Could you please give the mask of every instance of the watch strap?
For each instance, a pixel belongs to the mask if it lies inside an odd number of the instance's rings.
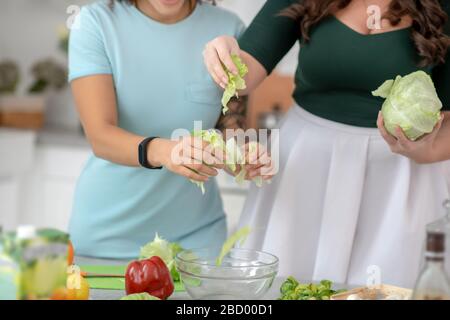
[[[148,137],[143,140],[139,145],[138,152],[139,164],[143,167],[149,169],[162,169],[162,167],[156,167],[151,165],[148,161],[147,151],[149,143],[153,140],[160,137]]]

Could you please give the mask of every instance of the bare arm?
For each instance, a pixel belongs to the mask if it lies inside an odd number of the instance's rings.
[[[145,137],[129,132],[118,127],[118,120],[117,105],[112,75],[96,75],[72,80],[72,89],[79,114],[88,139],[96,156],[112,162],[127,166],[140,166],[138,159],[138,146]],[[194,138],[187,137],[180,141],[174,141],[166,139],[154,139],[148,147],[148,162],[154,166],[164,166],[169,170],[177,174],[199,181],[207,181],[209,176],[217,176],[217,170],[203,164],[203,159],[212,162],[216,168],[223,168],[219,160],[206,150],[207,144],[203,142],[197,143]],[[184,154],[188,154],[190,158],[183,159],[182,163],[177,162],[174,156],[173,150],[177,150],[179,156],[184,158]],[[201,151],[195,153],[194,148]]]
[[[246,52],[241,50],[241,57],[248,67],[250,72],[245,77],[247,88],[239,93],[243,95],[247,95],[257,88],[266,78],[268,76],[267,72],[260,62],[258,61],[252,56]]]
[[[115,94],[113,81],[111,75],[97,75],[93,76],[77,79],[72,82],[72,89],[80,118],[88,139],[96,156],[116,163],[128,166],[139,166],[137,151],[139,144],[145,137],[133,134],[118,127],[118,118]]]

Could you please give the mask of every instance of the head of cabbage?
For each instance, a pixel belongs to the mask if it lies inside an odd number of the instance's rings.
[[[402,77],[398,75],[395,80],[388,80],[381,85],[378,89],[372,92],[373,96],[378,96],[386,99],[382,107],[382,113],[387,131],[395,136],[395,128],[399,125],[408,138],[413,141],[426,134],[432,132],[435,126],[440,119],[440,111],[442,107],[442,103],[438,96],[433,82],[430,76],[421,70]]]

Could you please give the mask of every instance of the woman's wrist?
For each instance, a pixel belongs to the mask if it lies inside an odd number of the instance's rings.
[[[160,138],[155,138],[148,144],[147,149],[147,161],[151,166],[155,167],[159,167],[163,166],[163,164],[161,154],[161,146],[163,142],[164,139]]]
[[[429,164],[440,161],[436,147],[434,145],[427,150],[421,150],[421,152],[417,154],[410,157],[412,160],[419,164]]]
[[[428,161],[425,163],[432,163],[439,162],[447,160],[449,160],[445,157],[442,146],[438,145],[438,144],[439,143],[435,142],[428,155],[426,160]]]

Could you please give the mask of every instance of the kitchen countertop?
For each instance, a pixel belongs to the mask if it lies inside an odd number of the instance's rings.
[[[91,289],[90,294],[90,300],[118,300],[127,294],[123,290],[109,290]],[[93,265],[97,264],[102,265],[122,265],[127,264],[127,261],[119,260],[112,260],[100,259],[81,257],[76,257],[74,262],[78,265]],[[277,277],[274,282],[272,286],[267,293],[263,298],[263,300],[276,300],[279,296],[279,289],[284,279],[281,277]],[[175,292],[170,298],[170,300],[192,300],[186,292]]]

